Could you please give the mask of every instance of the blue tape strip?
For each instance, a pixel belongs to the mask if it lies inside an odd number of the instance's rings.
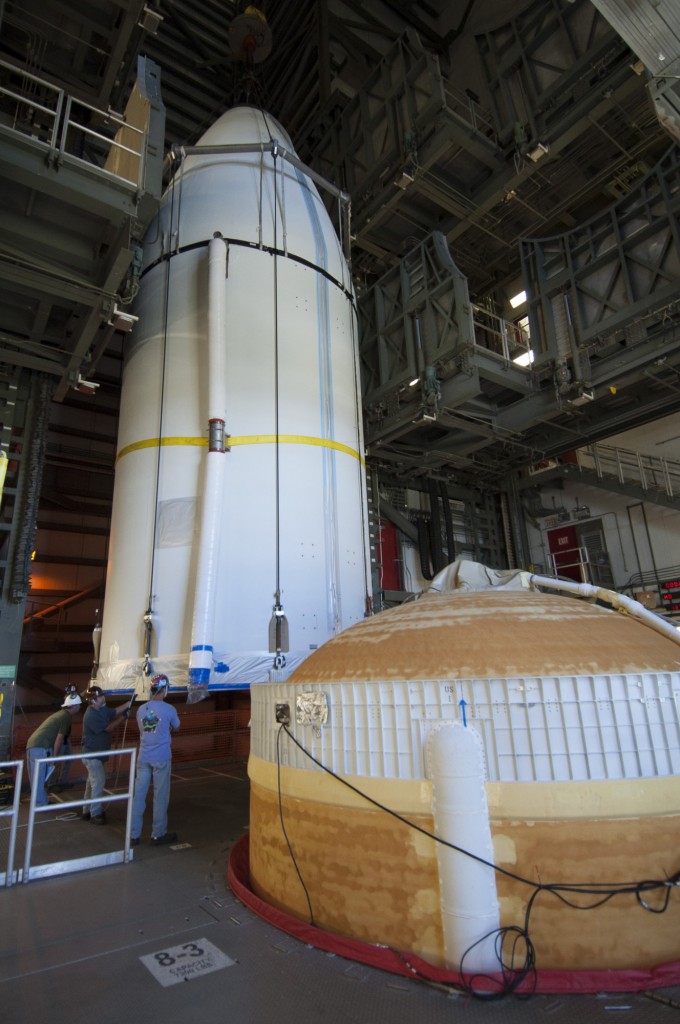
[[[189,675],[188,679],[189,685],[204,685],[208,683],[210,678],[210,668],[191,668],[189,671]]]

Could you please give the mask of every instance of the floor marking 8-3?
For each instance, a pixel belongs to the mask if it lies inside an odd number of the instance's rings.
[[[236,962],[226,955],[205,938],[188,942],[140,957],[141,961],[159,982],[164,987],[191,980],[203,975],[232,965]]]

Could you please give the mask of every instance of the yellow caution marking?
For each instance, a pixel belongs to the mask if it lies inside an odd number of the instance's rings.
[[[116,458],[116,463],[125,456],[135,451],[162,446],[194,446],[207,447],[208,441],[206,437],[168,436],[160,438],[150,438],[134,442],[121,449]],[[357,450],[334,440],[304,435],[292,435],[282,434],[277,437],[280,444],[293,444],[313,446],[327,448],[347,454],[364,462]],[[275,444],[277,440],[276,434],[233,436],[228,439],[229,446],[233,447],[260,444]]]

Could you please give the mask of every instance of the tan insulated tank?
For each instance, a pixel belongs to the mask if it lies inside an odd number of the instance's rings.
[[[449,968],[469,970],[491,971],[498,966],[489,933],[508,925],[522,926],[535,884],[619,885],[672,877],[680,868],[680,728],[678,713],[680,646],[627,615],[571,597],[538,592],[522,577],[484,571],[494,578],[486,590],[463,584],[451,593],[432,593],[356,624],[318,649],[284,684],[266,684],[252,689],[250,870],[254,892],[273,905],[308,920],[331,931],[412,952]],[[630,892],[583,913],[543,890],[535,901],[528,926],[540,969],[614,969],[651,967],[680,959],[680,890],[672,887],[666,913],[649,913]],[[289,708],[290,730],[301,748],[276,724]],[[479,860],[444,846],[423,832],[439,835]],[[660,907],[666,889],[644,895],[650,906]],[[301,886],[282,827],[281,816],[308,897]],[[597,902],[594,896],[573,895],[579,907]],[[518,881],[486,865],[485,860],[527,881]]]

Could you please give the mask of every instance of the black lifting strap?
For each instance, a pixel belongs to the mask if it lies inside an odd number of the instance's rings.
[[[439,508],[439,489],[436,481],[432,479],[428,482],[430,502],[430,532],[432,559],[433,570],[436,575],[445,565],[443,553],[441,531],[441,522]]]
[[[417,523],[419,556],[420,560],[421,574],[425,580],[430,581],[433,579],[434,575],[430,567],[430,552],[428,528],[424,520],[418,519]]]
[[[451,508],[446,481],[440,480],[439,484],[443,507],[446,532],[447,554],[447,564],[452,563],[456,557]]]

